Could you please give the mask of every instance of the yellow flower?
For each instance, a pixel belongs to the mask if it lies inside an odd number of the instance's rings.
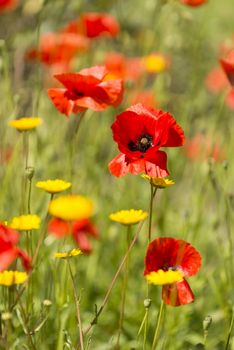
[[[148,215],[148,213],[142,210],[137,210],[132,209],[128,210],[123,210],[113,213],[110,214],[109,217],[111,220],[122,224],[125,225],[129,225],[136,224],[141,221],[145,219]]]
[[[181,271],[174,271],[172,270],[164,271],[160,269],[156,272],[154,272],[154,271],[149,274],[145,276],[149,284],[162,285],[172,284],[176,282],[179,282],[183,280],[183,275]]]
[[[146,180],[148,180],[153,186],[163,189],[161,188],[165,188],[175,184],[176,183],[172,180],[160,177],[151,177],[145,174],[143,174],[142,177]]]
[[[73,195],[65,195],[67,196],[62,196],[55,199],[50,202],[49,207],[49,213],[54,216],[62,219],[67,221],[80,220],[88,218],[92,215],[93,209],[93,205],[90,199],[87,198],[83,196]]]
[[[150,73],[158,73],[163,71],[166,69],[167,63],[165,58],[163,55],[156,53],[154,53],[143,58],[143,63],[145,67],[146,71],[147,71]]]
[[[8,125],[9,124],[12,127],[18,130],[19,131],[26,131],[31,130],[35,128],[39,125],[42,124],[42,120],[41,118],[33,117],[25,117],[27,118],[22,118],[9,121]]]
[[[79,249],[74,249],[68,252],[58,252],[54,254],[55,258],[64,259],[77,256],[82,254],[82,251]]]
[[[27,215],[23,215],[16,217],[13,218],[9,225],[11,228],[21,231],[27,231],[35,229],[38,229],[40,226],[41,220],[37,215],[29,214]]]
[[[44,190],[49,193],[53,194],[61,192],[71,187],[71,183],[58,179],[53,180],[39,181],[36,183],[36,187],[37,187]]]
[[[22,284],[26,281],[28,277],[27,273],[23,272],[15,271],[10,271],[4,270],[6,271],[0,272],[0,285],[10,286],[13,285],[18,284]]]

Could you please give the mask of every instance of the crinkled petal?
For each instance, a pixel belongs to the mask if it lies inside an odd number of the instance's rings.
[[[48,89],[48,95],[54,104],[58,111],[68,116],[72,113],[74,105],[74,101],[70,100],[66,95],[66,91],[68,90],[55,88],[53,89]]]

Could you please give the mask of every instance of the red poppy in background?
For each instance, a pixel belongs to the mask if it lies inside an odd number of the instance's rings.
[[[133,81],[138,79],[142,76],[144,72],[144,68],[141,59],[136,57],[134,58],[128,58],[123,55],[123,54],[116,52],[111,52],[106,55],[105,59],[104,64],[111,75],[115,76],[117,78],[121,78],[125,80],[133,80]]]
[[[14,9],[17,5],[18,4],[18,0],[0,0],[0,13],[6,11]]]
[[[206,0],[180,0],[181,2],[182,3],[187,5],[190,6],[194,7],[202,5],[206,3],[208,1]]]
[[[162,290],[162,298],[165,303],[172,306],[177,306],[190,303],[194,301],[194,295],[188,283],[185,278],[195,275],[199,270],[201,266],[201,257],[197,250],[189,243],[183,240],[166,237],[158,238],[152,241],[148,246],[145,259],[145,266],[144,275],[146,276],[153,272],[164,271],[164,272],[171,271],[178,271],[182,277],[180,281],[169,284],[159,283],[163,285]]]
[[[57,218],[53,218],[49,223],[48,228],[49,232],[59,238],[72,234],[73,238],[77,244],[81,251],[87,254],[91,253],[92,247],[89,241],[89,236],[94,238],[98,238],[98,233],[97,229],[93,223],[88,219],[78,220],[71,223]]]
[[[213,93],[217,93],[229,86],[228,80],[224,72],[221,68],[222,67],[215,67],[208,73],[205,80],[205,84],[208,90]]]
[[[197,160],[201,160],[199,161],[205,160],[211,158],[215,160],[216,161],[222,161],[225,159],[225,155],[218,142],[217,139],[213,140],[207,135],[201,133],[196,135],[192,138],[187,140],[187,142],[185,146],[184,151],[187,157],[194,161]]]
[[[220,59],[220,63],[227,76],[229,81],[232,86],[234,86],[234,49],[228,52],[226,56]]]
[[[73,33],[79,33],[93,39],[102,36],[109,36],[114,37],[118,34],[120,30],[119,25],[116,19],[112,16],[108,14],[104,13],[99,13],[91,12],[89,13],[85,13],[80,16],[80,18],[71,22],[65,27],[64,32]]]
[[[169,175],[167,168],[167,156],[164,151],[158,150],[162,147],[178,147],[183,145],[185,141],[184,133],[182,129],[168,112],[164,112],[159,110],[148,108],[140,104],[136,104],[127,109],[126,111],[117,116],[116,120],[112,125],[113,138],[117,143],[121,154],[116,157],[110,162],[109,167],[110,172],[116,176],[121,176],[125,175],[129,172],[134,174],[138,174],[144,172],[152,177],[163,177]]]
[[[8,268],[11,264],[13,262],[18,258],[20,258],[25,269],[28,270],[31,268],[31,260],[27,254],[27,253],[17,247],[20,237],[19,233],[16,231],[7,227],[7,226],[0,222],[0,271],[2,271]]]
[[[66,33],[53,33],[51,32],[43,34],[40,40],[39,48],[33,48],[27,52],[26,57],[31,60],[36,59],[49,66],[57,64],[65,65],[63,66],[67,68],[70,62],[77,53],[87,51],[89,44],[89,39],[83,36],[78,34]]]
[[[234,88],[230,90],[227,95],[225,100],[226,104],[230,109],[234,110]]]
[[[95,111],[101,111],[111,105],[116,107],[121,103],[123,95],[123,82],[121,79],[111,80],[104,80],[108,72],[104,66],[96,66],[90,68],[84,69],[77,73],[68,73],[55,75],[55,78],[64,85],[65,89],[54,88],[48,89],[48,94],[57,109],[68,117],[72,112],[77,113],[89,108]]]
[[[153,108],[157,106],[157,102],[155,96],[155,94],[151,91],[153,90],[142,90],[140,91],[133,91],[131,95],[129,96],[130,104],[136,104],[140,103],[149,108]]]

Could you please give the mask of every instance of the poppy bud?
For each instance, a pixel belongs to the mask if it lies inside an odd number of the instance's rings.
[[[29,181],[31,181],[34,175],[34,171],[35,171],[33,167],[27,167],[26,170],[26,176]]]
[[[144,305],[145,309],[149,309],[151,305],[151,301],[153,301],[149,298],[148,298],[144,300]]]

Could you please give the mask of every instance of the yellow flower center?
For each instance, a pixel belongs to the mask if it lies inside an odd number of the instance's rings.
[[[173,185],[176,183],[172,180],[160,177],[151,177],[145,174],[143,174],[142,177],[146,180],[150,182],[153,186],[160,188],[165,188]]]
[[[37,215],[29,214],[27,215],[23,215],[16,217],[13,218],[9,225],[11,228],[21,231],[27,231],[35,229],[38,229],[40,226],[41,220]]]
[[[23,272],[15,271],[10,271],[4,270],[6,271],[0,272],[0,285],[10,286],[13,285],[18,284],[22,284],[26,281],[28,277],[27,273]]]
[[[139,222],[145,219],[148,215],[147,211],[139,210],[129,209],[131,210],[123,210],[110,214],[109,217],[111,220],[122,224],[125,225],[137,224]]]
[[[149,284],[162,285],[172,284],[176,282],[179,282],[183,280],[183,275],[181,271],[177,270],[176,271],[172,270],[165,271],[160,269],[156,272],[154,271],[149,274],[145,276]]]
[[[61,192],[71,187],[71,183],[58,179],[56,179],[54,180],[39,181],[36,183],[36,187],[37,187],[44,190],[49,193],[53,193],[52,194]]]
[[[49,209],[49,213],[54,216],[62,219],[67,221],[80,220],[89,218],[92,214],[93,210],[93,205],[90,199],[87,198],[83,196],[72,195],[68,195],[66,196],[62,196],[55,199],[50,202]]]
[[[30,117],[26,118],[22,118],[9,121],[8,125],[18,130],[19,131],[26,131],[31,130],[35,128],[39,125],[42,124],[42,119],[40,118],[33,117]]]

